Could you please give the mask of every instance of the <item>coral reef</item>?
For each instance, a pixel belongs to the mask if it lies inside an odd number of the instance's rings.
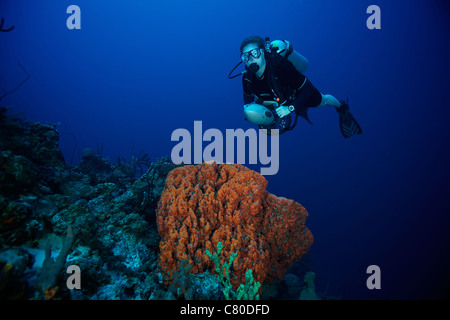
[[[136,169],[126,163],[110,164],[108,159],[103,158],[89,150],[84,150],[82,162],[77,166],[67,166],[58,146],[59,134],[54,125],[34,123],[9,115],[7,108],[0,108],[0,296],[6,299],[24,298],[43,299],[74,299],[148,299],[155,288],[161,287],[160,282],[156,280],[159,237],[156,229],[155,216],[156,206],[164,185],[167,167],[173,168],[173,164],[163,158],[151,163],[147,172],[140,178],[136,178]],[[71,264],[78,265],[82,271],[83,287],[80,293],[66,288],[64,280],[65,270]],[[62,242],[69,226],[74,231],[70,241]]]
[[[7,116],[7,108],[0,108],[0,165],[0,244],[8,245],[19,244],[32,237],[37,230],[38,226],[31,222],[33,215],[33,209],[39,199],[59,191],[62,174],[65,169],[64,159],[58,146],[59,134],[54,126],[49,124],[31,123],[26,122],[19,118]]]
[[[304,223],[308,215],[304,207],[294,201],[274,196],[266,191],[267,181],[263,176],[241,165],[206,163],[198,166],[190,165],[175,169],[169,173],[158,207],[157,218],[158,230],[162,239],[160,243],[160,266],[168,284],[172,281],[174,272],[178,271],[181,261],[186,259],[192,266],[192,273],[197,274],[209,270],[214,270],[214,265],[206,250],[213,252],[220,241],[222,245],[221,266],[229,261],[232,255],[236,254],[231,270],[232,275],[230,280],[235,291],[241,283],[245,283],[247,270],[251,269],[256,282],[269,282],[281,279],[290,266],[307,252],[313,242],[313,236]]]
[[[224,287],[223,292],[226,299],[229,300],[231,299],[230,294],[232,287],[230,279],[230,274],[229,270],[233,262],[237,255],[237,253],[233,253],[230,257],[228,262],[225,262],[222,266],[219,256],[223,248],[222,244],[220,241],[217,246],[217,252],[212,255],[207,248],[205,252],[208,257],[213,261],[218,278],[221,282],[222,286]],[[187,260],[182,260],[185,261]]]
[[[315,284],[314,282],[316,278],[316,276],[314,272],[309,271],[305,274],[304,279],[304,287],[301,292],[299,298],[301,300],[321,300],[319,296],[317,295],[316,290]]]
[[[45,250],[45,260],[43,261],[42,268],[40,275],[36,283],[36,287],[42,291],[45,295],[47,299],[51,299],[55,295],[58,290],[56,286],[57,279],[59,274],[62,270],[65,264],[67,256],[72,246],[74,239],[74,235],[71,227],[69,227],[66,236],[63,241],[61,250],[56,259],[54,260],[51,255],[53,251],[49,245]]]
[[[0,107],[0,299],[216,299],[252,299],[258,296],[272,298],[298,298],[300,289],[288,295],[281,293],[287,285],[286,281],[276,282],[264,293],[267,282],[280,279],[288,268],[308,250],[313,240],[311,234],[304,224],[308,213],[302,206],[290,200],[275,197],[266,191],[267,181],[260,175],[242,166],[222,165],[182,166],[171,163],[168,158],[155,159],[152,163],[147,153],[137,153],[128,162],[123,159],[114,163],[102,156],[102,148],[84,150],[79,165],[67,165],[58,146],[59,133],[55,125],[26,121],[16,116],[11,116],[6,108]],[[81,271],[81,289],[70,289],[66,287],[67,267],[75,264]],[[217,252],[219,243],[224,246],[214,260],[206,252]],[[215,263],[221,267],[219,273],[215,271]],[[228,290],[221,279],[220,274],[227,282]]]

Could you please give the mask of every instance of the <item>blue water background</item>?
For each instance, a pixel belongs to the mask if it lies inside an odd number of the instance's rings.
[[[116,1],[48,1],[2,0],[0,4],[0,16],[5,18],[5,27],[16,25],[12,32],[0,34],[0,89],[11,90],[25,77],[18,60],[32,76],[18,91],[2,100],[1,105],[10,107],[13,112],[24,112],[28,120],[56,123],[61,135],[61,147],[67,163],[78,164],[83,148],[102,149],[102,155],[115,162],[119,155],[130,159],[132,153],[143,150],[153,157],[168,156],[176,143],[171,141],[171,133],[179,127],[193,132],[194,120],[202,121],[204,129],[255,128],[243,118],[241,80],[227,80],[228,71],[239,61],[239,44],[246,36],[255,34],[288,41],[311,62],[306,75],[321,92],[333,94],[340,99],[348,96],[351,110],[364,129],[363,135],[344,140],[339,131],[337,112],[332,108],[326,107],[309,111],[313,126],[300,119],[295,130],[280,138],[280,169],[275,176],[267,176],[268,190],[276,195],[293,199],[304,205],[310,214],[307,224],[316,239],[307,260],[316,273],[318,292],[344,299],[426,299],[449,297],[449,251],[450,142],[448,93],[449,89],[449,5],[444,1],[323,0],[305,1],[282,0],[276,1]],[[381,30],[370,30],[366,27],[367,7],[376,3],[381,9]],[[66,8],[74,3],[81,8],[81,30],[68,30]],[[368,290],[366,268],[373,263],[381,268],[381,290]]]

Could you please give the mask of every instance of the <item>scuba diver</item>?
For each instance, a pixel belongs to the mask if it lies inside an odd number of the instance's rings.
[[[323,94],[314,87],[304,74],[308,67],[309,61],[293,49],[289,41],[279,40],[270,42],[268,38],[264,40],[258,36],[249,36],[240,44],[241,62],[233,68],[227,78],[231,79],[243,74],[244,111],[245,119],[257,125],[262,129],[267,129],[267,134],[271,134],[271,129],[279,129],[279,134],[292,130],[297,122],[297,116],[301,116],[311,124],[307,113],[307,109],[323,106],[334,106],[339,114],[340,130],[345,138],[362,133],[362,129],[349,111],[348,99],[339,101],[333,96],[329,94]],[[241,63],[245,63],[245,71],[232,76],[233,72]],[[295,121],[291,120],[295,114]]]

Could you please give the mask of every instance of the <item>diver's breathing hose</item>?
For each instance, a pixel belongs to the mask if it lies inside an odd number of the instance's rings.
[[[250,64],[250,66],[240,73],[237,74],[232,76],[231,75],[234,71],[242,62],[241,60],[233,69],[232,69],[228,76],[229,79],[232,79],[237,77],[246,73],[252,74],[256,73],[259,69],[259,66],[255,63]]]
[[[232,79],[237,77],[243,74],[244,73],[246,72],[244,71],[242,72],[232,76],[231,75],[235,70],[242,62],[241,60],[231,71],[228,76],[228,79]]]

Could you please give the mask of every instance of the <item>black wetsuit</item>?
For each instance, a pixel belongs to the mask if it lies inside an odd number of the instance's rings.
[[[252,102],[262,103],[262,101],[274,101],[278,96],[281,102],[286,101],[285,106],[294,105],[296,114],[303,115],[307,108],[319,106],[322,100],[322,95],[303,74],[297,71],[292,63],[287,59],[283,59],[275,65],[271,63],[270,57],[266,54],[266,68],[262,78],[246,73],[243,77],[244,104],[248,104]],[[269,79],[271,78],[269,72],[274,69],[274,77],[271,82]],[[275,82],[275,88],[269,84]]]

